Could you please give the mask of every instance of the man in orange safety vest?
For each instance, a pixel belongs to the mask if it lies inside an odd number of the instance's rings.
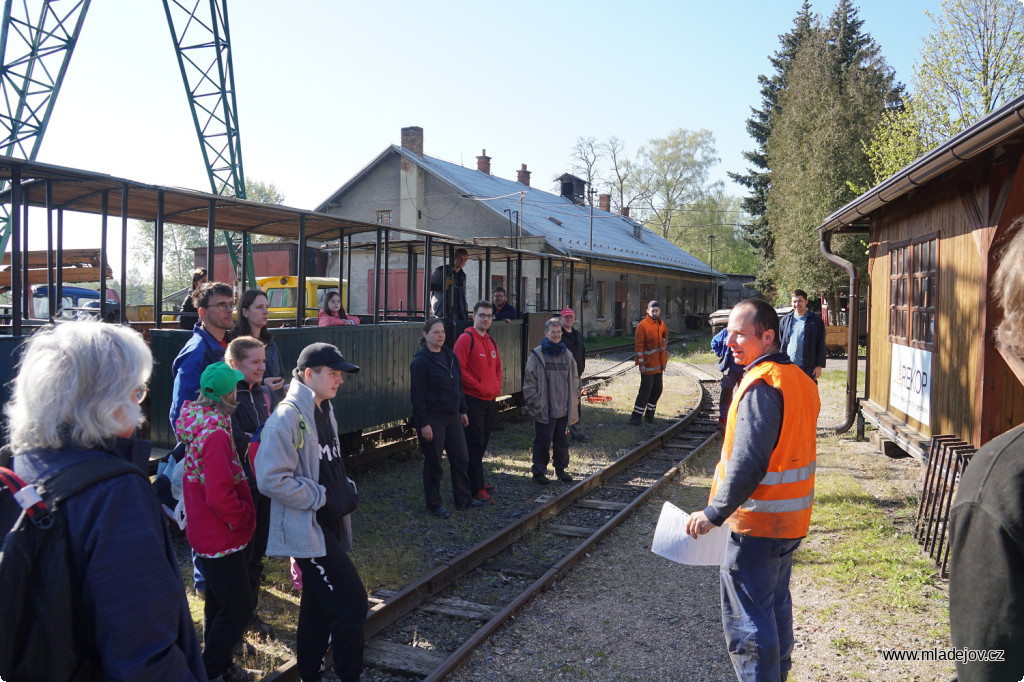
[[[695,538],[728,521],[731,530],[725,561],[720,569],[724,635],[738,680],[786,680],[793,650],[792,607],[789,585],[793,554],[808,530],[813,501],[816,452],[816,424],[820,403],[816,384],[780,350],[778,315],[769,303],[749,298],[734,307],[729,318],[727,344],[736,363],[745,366],[744,377],[736,389],[728,414],[721,458],[717,466],[707,508],[690,515],[686,531]]]

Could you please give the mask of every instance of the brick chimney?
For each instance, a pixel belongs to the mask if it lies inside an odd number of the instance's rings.
[[[401,129],[401,146],[406,149],[422,157],[423,155],[423,127],[412,126],[410,127],[405,127]]]
[[[477,158],[478,170],[490,175],[490,165],[491,157],[486,155],[486,149],[483,149],[481,155],[476,157]]]
[[[599,209],[606,212],[610,212],[611,204],[611,194],[598,194],[599,204]]]
[[[530,178],[531,172],[527,168],[527,164],[521,164],[521,169],[517,173],[517,181],[522,184],[526,186],[530,186]]]
[[[624,206],[621,210],[621,215],[624,217],[629,218],[630,216],[630,207],[628,206]]]

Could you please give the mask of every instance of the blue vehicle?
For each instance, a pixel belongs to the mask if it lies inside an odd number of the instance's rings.
[[[62,286],[59,292],[53,317],[64,319],[93,319],[98,318],[100,311],[100,294],[98,290],[74,286]],[[49,318],[49,297],[50,289],[48,285],[37,285],[32,287],[32,302],[33,318]],[[120,303],[119,298],[115,290],[107,289],[107,317],[117,321]]]

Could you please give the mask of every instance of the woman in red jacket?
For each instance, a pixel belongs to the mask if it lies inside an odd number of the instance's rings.
[[[236,385],[245,376],[222,361],[208,365],[200,377],[200,396],[194,401],[185,401],[175,429],[178,438],[187,445],[184,463],[183,492],[187,521],[186,534],[199,559],[206,583],[203,662],[209,679],[253,679],[232,661],[232,652],[250,621],[252,607],[245,548],[252,539],[256,523],[255,509],[245,474],[233,444],[230,417],[236,406],[235,397]]]

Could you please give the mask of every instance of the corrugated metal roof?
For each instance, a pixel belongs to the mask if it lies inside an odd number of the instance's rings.
[[[462,200],[477,201],[503,219],[508,220],[504,210],[519,211],[524,234],[544,237],[549,248],[568,255],[634,263],[710,276],[724,276],[701,261],[669,241],[649,230],[642,230],[642,241],[634,236],[634,229],[640,225],[632,219],[593,208],[593,240],[591,244],[591,209],[589,205],[576,205],[567,199],[539,189],[425,155],[421,156],[397,145],[392,145],[392,150],[438,177],[466,196]]]

